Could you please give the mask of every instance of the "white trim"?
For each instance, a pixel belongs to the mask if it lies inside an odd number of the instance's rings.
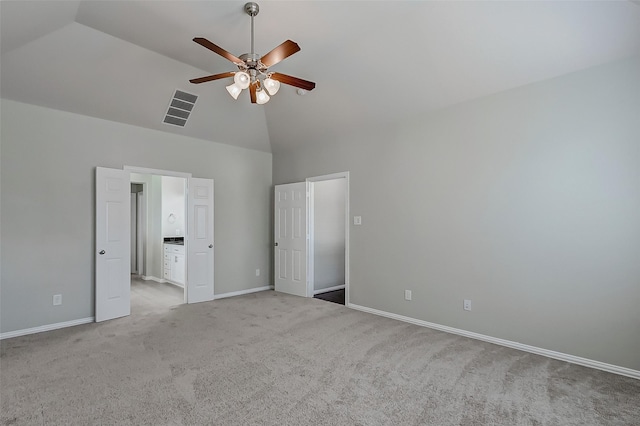
[[[315,187],[314,182],[307,179],[306,183],[307,191],[307,242],[306,240],[307,248],[307,297],[311,297],[316,294],[314,290],[315,288]]]
[[[129,166],[125,165],[122,170],[127,170],[131,173],[145,174],[167,176],[180,177],[188,179],[192,177],[191,173],[180,172],[164,170],[147,168],[135,166]]]
[[[136,194],[137,212],[138,214],[136,219],[137,235],[137,243],[136,247],[137,257],[137,263],[138,274],[141,275],[144,270],[144,266],[146,265],[146,259],[144,259],[144,252],[143,248],[146,237],[146,229],[143,228],[146,226],[145,220],[146,212],[146,194],[145,196],[146,183],[141,183],[143,190],[137,193]]]
[[[335,286],[321,289],[315,290],[313,291],[314,296],[318,294],[345,289],[345,285],[337,285],[339,286]]]
[[[140,275],[141,279],[146,280],[151,280],[160,283],[164,283],[168,282],[167,280],[153,276],[148,276]]]
[[[11,331],[10,332],[0,333],[0,340],[22,336],[32,334],[43,332],[85,324],[91,323],[95,322],[95,317],[88,317],[81,319],[57,323],[40,326],[26,329]]]
[[[429,328],[503,346],[571,363],[637,379],[640,379],[640,371],[632,369],[585,358],[511,341],[493,337],[477,333],[428,322],[371,308],[349,303],[346,306],[353,309]]]
[[[307,178],[306,181],[313,182],[317,182],[322,181],[339,179],[344,178],[348,178],[349,173],[348,171],[346,172],[340,172],[324,175],[313,177]]]
[[[273,286],[268,285],[268,286],[259,287],[255,288],[237,291],[220,294],[214,296],[214,300],[231,297],[259,292],[269,290],[273,290]]]

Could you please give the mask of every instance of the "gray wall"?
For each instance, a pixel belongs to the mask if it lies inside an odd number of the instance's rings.
[[[314,290],[324,289],[345,284],[345,210],[346,178],[313,182],[314,200]]]
[[[151,202],[153,189],[152,175],[146,174],[131,173],[131,182],[140,182],[137,185],[144,193],[141,207],[143,220],[142,227],[142,248],[144,260],[139,271],[139,275],[146,276],[152,276],[151,267],[155,261],[153,255],[153,249],[149,246],[151,245],[150,236],[152,232],[150,228],[152,224],[151,219],[148,215],[153,214],[153,206]]]
[[[640,370],[640,139],[640,56],[464,103],[438,112],[419,115],[400,123],[349,132],[329,141],[310,135],[308,149],[274,153],[274,185],[341,171],[350,171],[350,215],[362,215],[363,226],[350,226],[350,287],[352,303],[465,330]],[[472,312],[462,310],[463,299],[472,299]],[[413,290],[413,301],[404,301],[404,289]]]
[[[95,166],[118,168],[127,165],[192,173],[196,177],[215,179],[215,293],[220,294],[268,285],[271,268],[270,255],[272,154],[194,139],[25,104],[3,99],[1,121],[1,252],[1,300],[0,331],[5,332],[94,316]],[[63,306],[52,306],[52,295],[63,294]],[[264,271],[259,278],[254,275],[257,267]]]

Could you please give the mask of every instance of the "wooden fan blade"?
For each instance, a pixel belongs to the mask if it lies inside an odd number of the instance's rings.
[[[287,40],[262,57],[260,60],[267,68],[278,63],[283,60],[297,52],[301,50],[297,43],[290,40]]]
[[[254,84],[250,84],[249,90],[250,92],[251,103],[256,103],[257,101],[256,90],[257,92],[257,82],[252,83]]]
[[[219,79],[234,77],[235,72],[225,72],[227,73],[222,73],[203,77],[189,80],[190,82],[194,84],[198,84]]]
[[[314,82],[308,81],[295,77],[279,73],[271,73],[271,78],[285,84],[297,87],[309,91],[314,89],[316,85]]]
[[[222,48],[218,46],[206,39],[199,37],[195,37],[193,41],[214,52],[222,56],[237,65],[241,65],[245,63],[239,58]]]

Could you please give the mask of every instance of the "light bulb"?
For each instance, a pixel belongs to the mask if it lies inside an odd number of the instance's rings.
[[[235,73],[234,77],[234,81],[237,86],[241,89],[245,89],[248,88],[251,80],[249,74],[243,71],[240,71]]]
[[[256,103],[259,104],[263,104],[267,103],[270,99],[270,97],[265,90],[258,90],[256,94]]]
[[[264,80],[264,86],[268,93],[273,96],[277,93],[280,87],[280,82],[269,77]]]
[[[239,95],[242,91],[242,88],[237,85],[235,83],[225,87],[227,90],[232,97],[237,100],[237,99]]]

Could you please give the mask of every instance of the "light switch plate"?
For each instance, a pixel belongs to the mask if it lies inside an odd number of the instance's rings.
[[[353,224],[356,225],[361,225],[362,223],[362,217],[360,216],[354,216],[353,220]]]

